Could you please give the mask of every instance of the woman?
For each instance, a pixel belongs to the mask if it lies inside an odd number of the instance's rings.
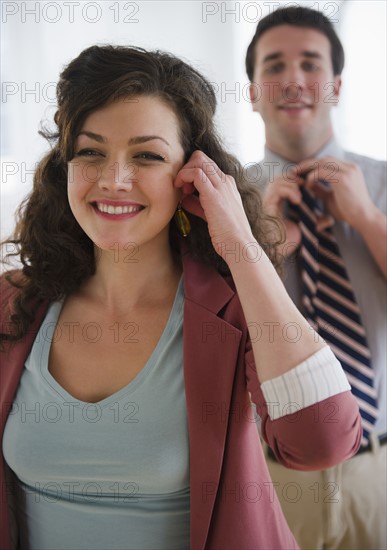
[[[191,67],[169,54],[125,47],[95,46],[83,51],[62,73],[58,86],[57,134],[51,136],[54,146],[36,171],[33,190],[22,209],[13,242],[17,247],[24,268],[2,278],[2,337],[4,352],[2,371],[3,488],[2,549],[18,544],[23,548],[239,548],[297,548],[280,510],[265,464],[250,403],[250,395],[261,418],[262,434],[281,463],[296,469],[325,468],[352,455],[359,445],[361,432],[357,406],[339,364],[323,342],[319,340],[287,296],[273,265],[277,223],[263,214],[258,193],[244,181],[241,166],[222,149],[214,128],[215,97],[209,83]]]

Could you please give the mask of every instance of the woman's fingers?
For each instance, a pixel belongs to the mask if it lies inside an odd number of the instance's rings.
[[[181,202],[182,206],[186,211],[207,221],[204,211],[197,196],[190,194],[191,195],[187,195],[183,198]]]

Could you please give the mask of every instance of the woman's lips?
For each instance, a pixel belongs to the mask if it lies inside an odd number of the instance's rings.
[[[125,218],[133,217],[145,208],[144,206],[136,203],[129,203],[114,201],[108,201],[104,202],[94,201],[92,205],[97,214],[103,217],[110,219],[117,219],[117,220]]]

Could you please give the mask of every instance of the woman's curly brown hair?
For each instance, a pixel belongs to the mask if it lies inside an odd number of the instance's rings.
[[[57,109],[54,119],[57,126],[57,132],[41,132],[52,144],[52,149],[39,164],[34,176],[33,190],[18,209],[16,228],[13,237],[2,244],[14,244],[14,252],[4,255],[8,263],[12,256],[20,257],[22,265],[22,276],[5,275],[11,284],[21,289],[14,303],[13,328],[12,334],[1,334],[1,340],[17,340],[25,335],[40,302],[59,300],[75,291],[96,270],[93,244],[74,218],[67,197],[67,163],[73,158],[75,140],[87,116],[108,103],[118,99],[145,95],[158,97],[169,105],[177,115],[180,123],[181,137],[186,161],[197,148],[213,159],[223,172],[233,176],[240,192],[245,210],[254,235],[277,268],[276,246],[283,240],[280,222],[263,213],[259,190],[248,182],[242,166],[234,157],[226,152],[217,134],[214,124],[216,100],[212,86],[199,72],[175,56],[161,51],[149,51],[139,48],[106,45],[88,47],[63,70],[57,88]],[[227,265],[213,248],[205,220],[189,214],[192,230],[186,242],[190,253],[198,259],[211,265],[222,274],[229,274]],[[173,221],[170,226],[171,245],[175,247],[177,230]]]

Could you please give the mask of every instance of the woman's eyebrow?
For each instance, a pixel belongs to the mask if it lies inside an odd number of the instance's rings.
[[[134,145],[144,143],[153,140],[160,140],[170,147],[170,143],[161,136],[151,135],[145,135],[143,136],[137,136],[132,138],[128,140],[128,145]],[[84,135],[100,143],[106,143],[107,139],[103,136],[86,130],[79,132],[78,136]]]
[[[160,136],[152,135],[145,135],[143,136],[139,136],[131,138],[128,142],[129,145],[134,145],[144,143],[148,141],[155,140],[160,140],[170,147],[170,145],[167,140]]]
[[[98,134],[88,131],[80,131],[77,137],[84,135],[100,143],[106,143],[107,141],[108,140],[104,137]]]

